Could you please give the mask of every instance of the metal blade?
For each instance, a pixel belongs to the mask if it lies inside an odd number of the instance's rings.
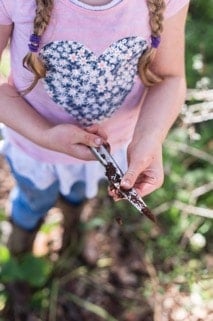
[[[105,174],[107,177],[111,188],[113,188],[117,191],[118,195],[118,197],[128,200],[140,213],[145,215],[147,217],[154,222],[156,222],[156,218],[155,217],[142,199],[134,188],[128,189],[130,190],[125,190],[120,187],[120,183],[123,176],[124,175],[122,171],[116,162],[107,149],[103,144],[99,147],[90,148],[96,157],[101,163],[105,168],[106,171]]]

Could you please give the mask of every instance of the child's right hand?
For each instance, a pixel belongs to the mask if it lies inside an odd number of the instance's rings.
[[[100,125],[96,124],[86,128],[82,128],[76,125],[70,124],[62,124],[56,125],[52,124],[29,105],[27,101],[17,92],[15,87],[6,83],[0,86],[0,121],[21,135],[32,141],[34,143],[42,147],[55,151],[67,154],[76,158],[84,160],[94,160],[95,158],[89,147],[97,147],[107,141],[107,136]]]
[[[107,139],[107,135],[103,130],[98,124],[93,125],[84,129],[78,126],[71,124],[60,124],[45,130],[42,134],[42,138],[41,145],[46,148],[52,150],[67,154],[73,157],[84,160],[94,160],[95,158],[88,147],[99,147],[102,143],[106,143]]]

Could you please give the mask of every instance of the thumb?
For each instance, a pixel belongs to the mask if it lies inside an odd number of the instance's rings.
[[[121,187],[125,188],[123,189],[128,189],[132,188],[135,184],[136,181],[138,177],[146,167],[146,165],[144,162],[140,161],[140,162],[132,160],[129,165],[129,167],[125,174],[124,175],[121,181]]]

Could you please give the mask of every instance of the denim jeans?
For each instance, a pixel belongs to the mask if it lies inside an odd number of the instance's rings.
[[[10,196],[11,208],[11,216],[14,223],[23,228],[27,230],[31,230],[35,228],[48,211],[50,209],[54,206],[57,200],[60,193],[59,190],[59,182],[55,181],[52,185],[45,189],[41,190],[36,187],[29,179],[20,175],[14,169],[9,159],[8,158],[8,162],[11,168],[11,171],[16,181],[16,185],[11,192]],[[64,198],[72,204],[78,205],[85,200],[85,182],[79,181],[73,184],[68,195],[63,195]]]

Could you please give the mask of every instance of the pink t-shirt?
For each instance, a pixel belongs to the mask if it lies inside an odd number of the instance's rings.
[[[42,38],[40,49],[40,54],[47,67],[47,75],[25,98],[38,112],[53,123],[77,123],[84,126],[88,126],[94,123],[100,123],[108,134],[109,142],[113,150],[120,148],[131,139],[138,114],[142,104],[141,99],[144,91],[144,87],[137,73],[137,67],[138,59],[150,44],[150,37],[149,16],[146,1],[136,0],[124,0],[113,7],[105,10],[95,11],[80,7],[68,0],[57,0],[55,4],[49,25]],[[14,27],[11,42],[11,79],[18,90],[22,90],[28,87],[32,80],[32,74],[22,67],[22,61],[28,50],[29,37],[32,32],[35,7],[35,1],[29,0],[0,0],[0,24],[9,24],[14,23]],[[50,163],[72,163],[78,160],[61,153],[51,151],[40,147],[8,128],[7,133],[8,140],[36,159]],[[165,15],[166,19],[178,12],[190,0],[166,0],[166,10]]]

